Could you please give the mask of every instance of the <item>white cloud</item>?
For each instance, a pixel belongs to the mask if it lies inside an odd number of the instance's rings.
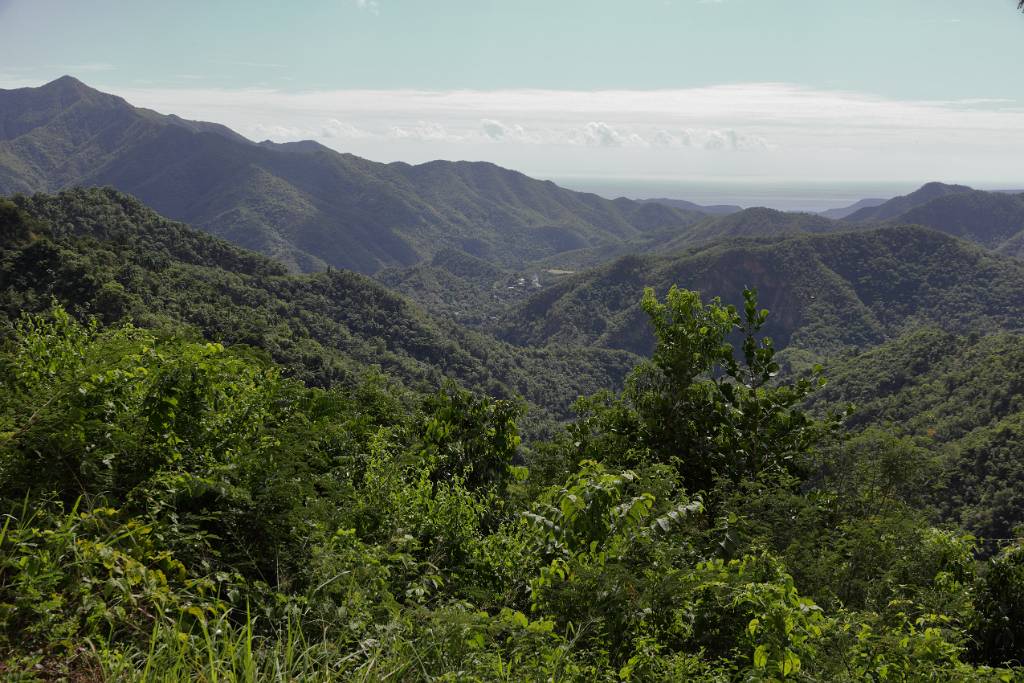
[[[513,141],[534,143],[540,141],[538,137],[530,134],[524,127],[518,124],[506,124],[498,120],[485,118],[481,120],[480,125],[481,130],[486,137],[494,141]]]
[[[923,179],[938,176],[968,180],[991,178],[1022,181],[1018,160],[1024,155],[1024,109],[1019,102],[1001,99],[937,101],[902,100],[852,92],[813,89],[785,83],[734,84],[681,90],[558,91],[525,89],[480,91],[364,90],[285,91],[272,89],[160,88],[103,88],[101,81],[94,85],[122,96],[134,104],[190,118],[221,122],[250,137],[285,141],[311,137],[335,148],[380,160],[424,161],[430,158],[486,159],[532,172],[559,175],[602,173],[757,175],[785,178],[892,179]],[[25,85],[23,74],[0,72],[0,85]]]
[[[360,9],[366,10],[374,14],[379,14],[379,10],[380,8],[378,0],[355,0],[356,6]]]
[[[347,122],[332,118],[327,121],[321,129],[319,137],[334,139],[363,139],[371,137],[372,134]],[[314,134],[310,137],[317,137]]]
[[[643,137],[626,129],[617,128],[602,121],[590,121],[580,127],[570,129],[565,139],[571,144],[577,145],[609,147],[634,146],[646,146],[647,142]]]
[[[766,150],[771,148],[766,140],[758,136],[745,135],[731,129],[715,130],[703,131],[698,134],[703,140],[702,145],[704,149],[711,150]]]
[[[427,142],[457,142],[463,137],[450,133],[441,123],[421,121],[410,127],[394,126],[390,128],[387,135],[396,140],[409,140]]]
[[[288,125],[281,123],[274,123],[256,122],[238,130],[252,139],[260,140],[267,139],[278,142],[290,142],[308,139],[312,139],[324,141],[335,141],[363,140],[373,137],[373,134],[349,123],[332,118],[318,125]]]
[[[252,138],[258,140],[263,140],[268,139],[277,142],[292,142],[308,138],[310,130],[305,128],[274,124],[256,123],[247,127],[246,133]]]
[[[656,147],[673,148],[684,148],[689,147],[693,144],[689,130],[670,130],[661,128],[656,130],[651,137],[651,144]]]
[[[651,146],[677,149],[682,148],[697,148],[710,151],[727,150],[769,150],[774,147],[762,136],[745,134],[732,129],[702,129],[688,128],[679,130],[657,129],[649,139]]]

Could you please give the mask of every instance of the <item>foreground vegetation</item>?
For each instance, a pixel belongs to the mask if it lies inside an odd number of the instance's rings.
[[[449,383],[433,395],[414,394],[380,375],[346,388],[308,388],[250,350],[159,334],[127,325],[82,324],[56,305],[46,316],[25,316],[7,333],[0,362],[0,481],[4,519],[0,536],[0,651],[6,675],[157,680],[1015,680],[1024,634],[1024,551],[1012,544],[982,563],[971,535],[934,525],[918,502],[928,492],[896,440],[874,443],[865,458],[840,435],[842,413],[825,408],[817,420],[800,408],[821,379],[780,381],[771,343],[758,334],[767,317],[750,292],[740,312],[674,288],[662,303],[649,291],[642,302],[658,340],[653,359],[636,368],[621,393],[606,392],[578,402],[578,417],[554,440],[523,451],[516,427],[522,405],[472,394]]]

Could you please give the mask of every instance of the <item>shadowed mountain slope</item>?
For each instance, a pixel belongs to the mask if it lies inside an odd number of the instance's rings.
[[[911,209],[924,205],[933,200],[947,195],[970,191],[972,188],[961,185],[953,185],[936,182],[930,182],[910,194],[893,198],[879,205],[860,209],[845,217],[851,222],[887,220],[895,219]]]
[[[1020,255],[1024,229],[1024,194],[1015,192],[993,192],[977,190],[965,186],[929,183],[913,193],[893,199],[879,206],[862,209],[848,216],[847,221],[859,223],[885,221],[901,224],[917,224],[974,242],[988,248],[1013,256]]]
[[[774,237],[788,234],[805,233],[835,232],[852,229],[850,225],[816,214],[799,212],[786,212],[764,207],[756,207],[747,209],[724,216],[707,219],[674,238],[664,245],[663,249],[670,251],[687,246],[705,244],[722,239],[738,237]]]
[[[980,244],[989,248],[1012,253],[1013,245],[1007,243],[1024,231],[1024,195],[971,190],[941,197],[903,213],[899,218],[901,222],[923,225]]]
[[[454,248],[509,268],[565,251],[614,244],[653,232],[680,230],[704,217],[703,213],[624,200],[610,201],[592,194],[573,192],[488,163],[438,161],[415,166],[402,163],[382,164],[333,151],[316,143],[254,143],[224,127],[157,114],[95,90],[68,76],[40,87],[0,91],[0,193],[52,191],[75,185],[109,185],[134,195],[159,212],[278,259],[294,270],[317,270],[333,265],[370,274],[386,266],[411,266],[444,249]]]

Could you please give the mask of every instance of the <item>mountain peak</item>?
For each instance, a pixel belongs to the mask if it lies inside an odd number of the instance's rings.
[[[954,184],[949,184],[937,181],[934,181],[926,183],[911,195],[926,194],[948,194],[954,192],[965,192],[973,189],[969,186]]]
[[[81,81],[74,77],[69,75],[64,75],[54,80],[39,87],[39,91],[44,91],[66,93],[72,93],[80,95],[91,94],[100,94],[100,91],[93,89]]]
[[[877,206],[863,208],[847,216],[847,221],[860,222],[871,220],[890,220],[912,209],[944,196],[963,193],[971,192],[972,188],[964,185],[948,184],[932,180],[909,194],[896,197]]]
[[[0,140],[10,140],[43,128],[69,111],[84,104],[87,109],[96,105],[105,110],[121,105],[128,107],[120,98],[97,91],[71,76],[65,75],[41,86],[10,89],[0,89]],[[22,184],[14,188],[6,187],[0,190],[23,191],[32,189]],[[109,122],[108,112],[92,117],[96,121]],[[80,119],[75,125],[82,125]],[[52,139],[44,144],[51,144]]]
[[[118,104],[129,106],[122,98],[101,91],[91,87],[80,80],[70,75],[64,75],[36,88],[28,88],[21,91],[38,102],[47,102],[53,104],[57,104],[61,107],[66,107],[81,101],[111,105]]]
[[[42,86],[43,87],[73,85],[87,87],[82,81],[70,75],[65,74]]]

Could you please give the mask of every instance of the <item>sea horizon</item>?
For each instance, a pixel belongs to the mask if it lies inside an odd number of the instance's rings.
[[[817,212],[849,206],[862,199],[871,198],[889,199],[912,192],[928,182],[935,180],[952,184],[962,184],[981,190],[1000,191],[1024,187],[1024,181],[1017,183],[1005,183],[986,181],[974,182],[955,179],[923,179],[919,181],[778,181],[754,179],[660,179],[554,176],[540,176],[568,189],[592,193],[611,199],[622,197],[633,199],[667,198],[684,200],[703,205],[735,205],[748,208],[761,206],[779,210]]]

